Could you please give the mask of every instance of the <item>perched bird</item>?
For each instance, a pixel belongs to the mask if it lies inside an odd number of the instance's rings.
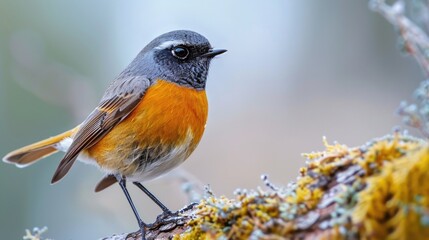
[[[152,40],[108,87],[99,104],[79,126],[58,135],[21,148],[9,153],[3,158],[3,162],[12,163],[19,167],[25,167],[58,151],[63,151],[65,154],[52,178],[52,184],[66,176],[76,159],[96,165],[107,175],[96,185],[96,191],[100,191],[113,184],[118,182],[129,202],[135,215],[144,238],[146,225],[141,219],[126,188],[126,181],[132,182],[142,190],[165,212],[170,211],[140,183],[163,174],[184,162],[196,148],[204,132],[208,111],[208,106],[205,89],[210,62],[216,56],[227,50],[214,50],[204,36],[192,31],[180,30],[166,33]]]

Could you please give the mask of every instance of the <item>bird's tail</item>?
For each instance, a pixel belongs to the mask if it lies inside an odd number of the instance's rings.
[[[53,137],[34,143],[11,152],[4,156],[3,161],[7,163],[15,164],[18,167],[22,168],[32,164],[39,160],[44,158],[57,152],[59,147],[59,143],[63,140],[73,135],[78,128],[73,129]]]

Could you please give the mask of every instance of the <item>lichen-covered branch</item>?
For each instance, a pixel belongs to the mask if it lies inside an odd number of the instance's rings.
[[[419,129],[422,134],[427,138],[429,138],[429,80],[421,82],[420,86],[415,90],[412,103],[408,103],[405,101],[401,102],[400,107],[399,105],[398,111],[399,115],[403,117],[403,122],[409,126]]]
[[[425,0],[407,1],[397,0],[391,5],[387,4],[385,0],[369,0],[370,6],[374,11],[379,13],[383,16],[398,30],[404,46],[404,50],[410,55],[414,57],[423,70],[426,76],[429,76],[429,39],[428,35],[429,27],[429,3]],[[420,86],[415,92],[412,103],[402,102],[399,107],[398,112],[403,118],[404,123],[419,130],[427,138],[429,138],[429,79],[422,82]]]
[[[426,141],[397,133],[395,135],[373,140],[359,147],[350,148],[341,144],[329,145],[325,143],[326,151],[303,155],[308,159],[305,167],[301,169],[297,181],[281,187],[253,190],[237,190],[235,199],[212,196],[204,199],[197,205],[192,205],[173,216],[161,216],[148,232],[147,238],[200,239],[356,239],[421,239],[425,236],[429,236],[429,176],[429,147]],[[139,230],[135,233],[120,235],[104,239],[140,239]]]
[[[392,25],[398,29],[401,36],[404,44],[404,48],[408,53],[414,57],[425,73],[426,76],[429,76],[429,57],[428,53],[429,49],[429,38],[424,30],[423,30],[414,22],[410,18],[406,16],[406,10],[405,12],[406,5],[405,1],[400,0],[396,1],[391,5],[388,5],[385,0],[370,0],[370,6],[374,11],[378,12],[386,18]],[[419,1],[411,1],[406,4],[414,4]],[[427,2],[421,7],[428,9]]]
[[[40,240],[44,239],[42,236],[48,229],[47,227],[40,228],[36,227],[31,231],[28,229],[26,229],[26,235],[21,239],[26,240]],[[45,240],[49,240],[47,239],[45,239]]]

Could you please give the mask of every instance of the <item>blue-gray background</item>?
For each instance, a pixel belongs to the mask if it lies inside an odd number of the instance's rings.
[[[1,0],[0,6],[0,155],[21,146],[66,130],[81,122],[97,103],[108,83],[129,63],[145,44],[162,33],[177,29],[190,29],[204,34],[215,47],[229,49],[227,53],[214,60],[209,77],[207,89],[210,105],[209,118],[205,134],[197,150],[176,174],[147,183],[147,187],[172,209],[178,209],[188,202],[180,186],[179,176],[186,176],[201,184],[209,184],[216,195],[232,196],[235,188],[255,188],[262,185],[259,175],[266,172],[274,183],[284,185],[296,178],[299,168],[306,162],[299,154],[322,149],[322,135],[353,147],[368,140],[391,132],[392,127],[401,124],[394,112],[400,101],[408,98],[422,78],[421,71],[411,58],[401,55],[394,30],[381,16],[368,10],[367,1],[347,1],[337,0],[315,1],[300,0],[288,1],[121,1],[106,0],[86,1],[49,0],[45,1]],[[92,239],[137,229],[134,217],[118,186],[97,194],[93,193],[94,186],[102,175],[95,167],[77,163],[64,180],[52,187],[49,182],[62,154],[58,154],[28,168],[19,169],[11,165],[0,164],[0,230],[2,239],[21,239],[25,229],[37,226],[49,226],[46,236],[55,239]],[[160,210],[137,190],[131,189],[144,220],[152,221]]]

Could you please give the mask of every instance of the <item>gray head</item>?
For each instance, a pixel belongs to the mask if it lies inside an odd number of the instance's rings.
[[[184,86],[199,89],[204,89],[206,81],[210,62],[214,56],[224,53],[227,50],[213,50],[208,40],[203,36],[195,32],[183,30],[179,30],[166,33],[156,38],[147,45],[137,56],[132,62],[121,74],[121,76],[145,76],[153,81],[159,79],[170,81]]]

